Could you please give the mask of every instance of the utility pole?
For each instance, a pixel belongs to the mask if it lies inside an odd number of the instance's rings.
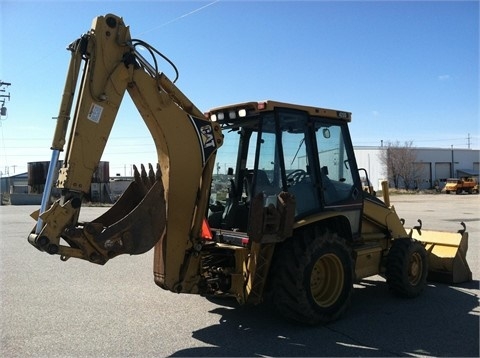
[[[10,100],[10,93],[6,94],[0,94],[0,104],[1,102],[0,113],[0,119],[5,119],[1,117],[6,117],[7,115],[7,108],[5,107],[5,103],[6,99]],[[0,92],[6,92],[6,87],[10,86],[12,84],[1,80],[0,81]]]

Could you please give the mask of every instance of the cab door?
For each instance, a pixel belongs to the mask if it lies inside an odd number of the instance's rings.
[[[315,135],[316,151],[318,154],[318,164],[319,176],[321,183],[321,199],[323,204],[324,210],[331,210],[338,211],[348,218],[351,226],[353,237],[359,236],[360,232],[361,219],[363,204],[363,198],[361,188],[361,183],[355,158],[354,153],[349,134],[347,124],[325,121],[317,121],[315,127]]]

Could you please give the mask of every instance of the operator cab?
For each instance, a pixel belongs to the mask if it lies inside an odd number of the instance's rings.
[[[213,109],[209,112],[210,118],[220,124],[225,137],[224,144],[217,153],[217,167],[213,177],[210,202],[209,223],[212,228],[237,232],[248,232],[251,199],[262,192],[265,206],[276,204],[278,194],[285,191],[295,196],[295,223],[306,220],[311,216],[333,211],[340,212],[349,220],[353,237],[359,235],[362,206],[362,187],[348,129],[351,113],[270,101],[245,103]]]

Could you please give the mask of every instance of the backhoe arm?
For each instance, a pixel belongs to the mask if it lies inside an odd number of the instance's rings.
[[[54,153],[65,150],[63,144],[67,143],[63,165],[59,171],[56,186],[61,189],[61,197],[50,205],[48,196],[44,196],[40,210],[32,215],[38,222],[29,237],[29,242],[42,251],[60,255],[64,260],[75,257],[101,264],[120,254],[141,254],[155,246],[155,281],[166,289],[187,292],[194,290],[196,279],[192,279],[192,262],[199,247],[202,222],[206,209],[216,151],[223,141],[220,127],[206,118],[176,86],[137,52],[128,28],[119,17],[110,14],[94,19],[91,30],[71,45],[72,55],[52,146]],[[125,91],[129,93],[154,139],[158,157],[157,167],[135,169],[135,179],[122,196],[106,213],[91,222],[78,222],[83,197],[90,191],[91,178],[101,158]],[[80,82],[68,143],[65,139],[77,81]],[[83,63],[83,73],[80,80],[80,63]],[[57,164],[51,161],[49,173]]]

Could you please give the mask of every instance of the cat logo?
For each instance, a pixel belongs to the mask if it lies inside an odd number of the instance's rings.
[[[195,128],[197,133],[199,144],[201,147],[202,162],[204,166],[206,162],[210,157],[216,150],[217,146],[214,135],[212,125],[206,120],[202,118],[197,118],[189,115],[188,116]]]
[[[212,131],[212,127],[209,125],[205,125],[200,128],[200,132],[202,136],[202,140],[204,148],[216,147],[215,146],[214,137]]]

